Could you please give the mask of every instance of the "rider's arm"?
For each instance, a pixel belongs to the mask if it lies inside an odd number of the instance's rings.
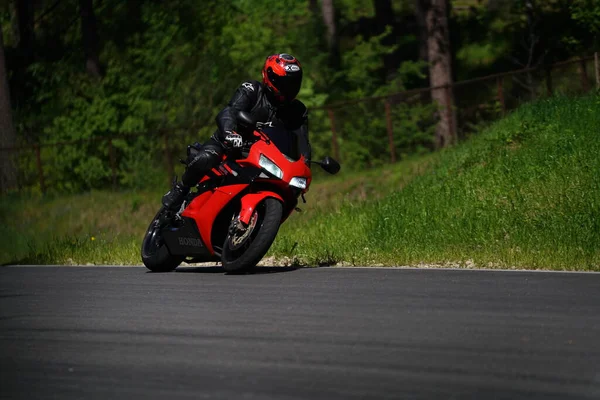
[[[312,152],[311,146],[309,141],[308,126],[308,118],[306,117],[304,122],[298,132],[299,144],[299,149],[301,154],[305,157],[307,165],[310,166],[309,161],[311,160]]]
[[[250,111],[255,104],[258,98],[259,83],[255,81],[249,81],[241,84],[236,91],[227,105],[216,117],[216,121],[218,128],[218,138],[222,143],[227,135],[227,132],[237,132],[237,119],[236,114],[240,111]]]
[[[310,166],[309,161],[311,160],[312,152],[311,146],[309,141],[308,124],[308,111],[305,105],[299,101],[295,100],[294,104],[297,113],[300,117],[300,127],[294,130],[298,138],[298,146],[300,154],[304,156],[306,160],[306,164]]]

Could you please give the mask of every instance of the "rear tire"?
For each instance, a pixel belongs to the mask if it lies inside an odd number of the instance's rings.
[[[174,256],[170,254],[163,239],[160,231],[162,227],[158,224],[160,219],[167,210],[163,207],[159,211],[150,224],[147,230],[141,246],[141,254],[144,265],[150,270],[154,272],[168,272],[172,271],[181,264],[183,258],[178,256]]]
[[[257,205],[255,213],[258,213],[258,221],[252,232],[241,247],[232,244],[232,235],[228,234],[223,245],[222,258],[222,265],[226,272],[231,273],[242,273],[251,270],[262,259],[269,249],[276,237],[281,221],[283,211],[283,207],[281,202],[273,198],[267,198]]]

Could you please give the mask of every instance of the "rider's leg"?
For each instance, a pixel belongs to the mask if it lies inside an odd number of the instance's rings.
[[[189,192],[190,188],[198,183],[201,178],[211,169],[218,165],[224,151],[223,146],[211,137],[202,147],[200,151],[192,148],[188,155],[187,161],[187,165],[183,174],[181,183],[175,183],[172,189],[163,196],[162,202],[165,207],[172,209],[176,209],[180,207],[185,197]]]
[[[202,177],[211,169],[217,166],[221,160],[224,150],[223,146],[212,138],[203,144],[200,152],[191,152],[188,157],[187,164],[184,174],[182,176],[182,181],[185,186],[191,187],[197,184]]]

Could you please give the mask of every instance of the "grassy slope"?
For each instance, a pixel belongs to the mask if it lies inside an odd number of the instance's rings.
[[[566,269],[600,269],[600,96],[577,99],[557,98],[524,107],[468,142],[439,153],[356,175],[347,174],[314,183],[303,214],[294,215],[282,228],[270,254],[295,258],[310,264],[341,262],[396,265],[474,261],[476,265]],[[160,193],[94,193],[53,199],[18,201],[5,199],[0,203],[2,236],[8,238],[0,246],[0,262],[20,261],[25,262],[65,263],[71,260],[80,263],[139,263],[138,249],[141,236],[159,201]]]
[[[526,106],[467,143],[437,155],[431,172],[415,179],[406,187],[381,200],[358,204],[346,204],[333,214],[321,213],[315,225],[288,227],[277,241],[276,251],[284,252],[298,241],[296,248],[299,254],[313,262],[330,259],[362,263],[406,264],[473,260],[478,265],[492,265],[573,269],[600,269],[600,96],[579,99],[558,98]],[[341,238],[336,244],[332,238]]]

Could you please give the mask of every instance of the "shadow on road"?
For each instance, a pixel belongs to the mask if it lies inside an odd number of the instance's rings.
[[[302,268],[303,267],[297,266],[258,266],[251,271],[247,273],[247,275],[266,274],[274,273],[289,272]],[[220,273],[225,274],[224,269],[220,266],[211,266],[207,267],[204,266],[200,267],[178,267],[174,272],[195,273]]]

